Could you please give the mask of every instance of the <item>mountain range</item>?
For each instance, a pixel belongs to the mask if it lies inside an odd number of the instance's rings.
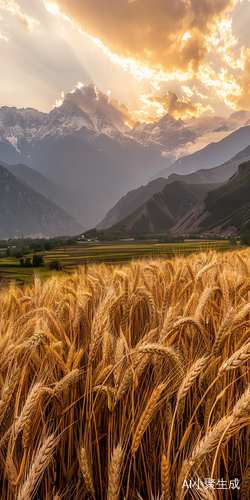
[[[225,119],[218,117],[203,117],[186,121],[178,120],[167,114],[154,123],[136,123],[131,130],[119,117],[112,121],[99,111],[93,114],[88,114],[72,102],[65,100],[61,106],[55,108],[48,113],[43,113],[32,108],[22,109],[4,107],[0,108],[0,164],[38,194],[51,200],[56,206],[78,222],[81,228],[100,227],[109,227],[125,218],[168,184],[177,180],[192,184],[224,182],[237,169],[239,160],[236,156],[250,144],[250,113],[244,111],[235,113]],[[213,143],[190,155],[173,162],[181,148],[198,147],[199,141],[212,134],[226,135],[231,130],[235,131],[217,143]],[[188,175],[192,175],[197,170],[196,178],[187,179]],[[145,185],[150,177],[155,180]]]
[[[146,186],[142,186],[129,192],[123,197],[119,201],[106,215],[104,219],[97,225],[97,229],[106,229],[115,225],[131,214],[157,193],[161,191],[167,184],[171,184],[176,181],[181,181],[187,184],[211,184],[211,189],[213,184],[224,183],[237,171],[238,165],[244,161],[250,160],[250,146],[247,146],[244,150],[237,154],[227,162],[217,167],[209,169],[201,169],[196,172],[186,175],[172,174],[167,178],[160,177],[154,180],[149,182]]]

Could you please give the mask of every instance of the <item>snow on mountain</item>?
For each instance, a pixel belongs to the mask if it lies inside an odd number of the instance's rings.
[[[212,142],[218,141],[247,122],[250,118],[250,112],[244,111],[238,111],[233,113],[227,118],[212,116],[207,116],[185,120],[177,120],[168,114],[164,115],[160,120],[152,123],[143,123],[137,122],[131,130],[119,117],[114,121],[99,111],[89,115],[72,102],[65,100],[61,106],[53,109],[47,114],[31,108],[21,109],[4,107],[0,108],[0,159],[8,162],[27,161],[36,154],[36,149],[42,141],[49,141],[77,134],[81,134],[82,139],[92,146],[102,134],[124,148],[134,148],[136,143],[141,147],[149,149],[153,152],[157,152],[169,165],[181,157],[192,153]]]
[[[186,127],[195,132],[200,136],[204,136],[205,134],[212,133],[216,134],[220,132],[228,132],[233,131],[242,126],[246,125],[246,123],[250,118],[250,111],[241,110],[232,113],[229,117],[213,116],[201,116],[197,118],[193,117],[184,121]]]
[[[98,111],[94,112],[96,113],[90,115],[92,121],[97,132],[104,134],[112,138],[113,137],[118,134],[118,130],[115,124],[105,116],[102,112]]]
[[[197,133],[195,131],[191,131],[185,126],[184,126],[182,121],[174,119],[173,117],[166,113],[159,121],[151,123],[136,123],[132,130],[129,131],[128,135],[145,147],[151,147],[159,149],[164,157],[168,153],[181,146],[190,142],[194,142],[197,137]]]
[[[29,146],[48,137],[62,137],[71,135],[83,128],[83,127],[94,134],[104,134],[125,146],[128,139],[133,140],[143,146],[159,150],[163,155],[170,152],[179,147],[184,145],[188,142],[194,142],[198,133],[190,131],[181,121],[175,119],[167,114],[157,122],[151,123],[137,123],[132,130],[118,118],[115,122],[110,120],[109,118],[99,111],[93,114],[89,115],[77,106],[68,101],[64,101],[60,107],[55,108],[48,113],[43,113],[30,108],[24,109],[10,108],[4,107],[0,108],[0,142],[7,142],[14,147],[16,151],[20,153]],[[93,140],[89,137],[89,141]]]
[[[8,141],[17,151],[21,153],[24,145],[24,143],[33,144],[43,139],[48,136],[56,136],[60,137],[70,135],[74,132],[80,130],[83,126],[94,131],[94,126],[89,116],[77,106],[65,101],[62,106],[53,109],[48,114],[40,112],[31,108],[24,109],[10,108],[4,107],[0,108],[0,142]]]

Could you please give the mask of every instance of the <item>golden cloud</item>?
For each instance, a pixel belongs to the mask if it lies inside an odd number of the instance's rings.
[[[243,109],[248,110],[250,110],[250,49],[249,49],[245,51],[244,58],[244,64],[243,69],[240,80],[241,88],[241,90],[237,98],[235,109],[239,110]]]
[[[156,108],[156,112],[159,118],[160,117],[167,113],[171,115],[176,119],[181,118],[186,118],[192,116],[199,117],[204,111],[208,110],[212,111],[210,104],[204,107],[199,103],[194,104],[187,98],[182,97],[180,100],[177,95],[173,91],[169,91],[162,96],[152,95],[154,94],[141,96],[141,101],[147,106],[144,106],[144,110],[148,107],[153,106]]]
[[[195,73],[208,52],[206,40],[213,32],[214,27],[223,20],[225,12],[233,9],[235,3],[234,0],[170,0],[139,0],[135,1],[121,0],[92,0],[92,3],[87,0],[56,0],[55,4],[59,7],[60,11],[78,25],[82,31],[98,39],[115,54],[121,58],[130,58],[135,61],[139,61],[143,65],[151,67],[156,66],[161,67],[164,72],[172,72],[178,70],[186,72],[192,69]]]

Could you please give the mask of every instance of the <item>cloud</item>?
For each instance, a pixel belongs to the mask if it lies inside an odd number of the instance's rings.
[[[167,113],[171,115],[176,119],[181,118],[186,118],[192,116],[198,117],[205,111],[209,110],[212,111],[210,104],[204,107],[199,103],[194,104],[187,98],[182,97],[181,100],[173,91],[167,91],[163,96],[153,95],[154,94],[142,96],[141,95],[141,99],[147,107],[153,106],[157,109],[156,113],[161,116]]]
[[[23,14],[20,10],[20,6],[13,0],[0,0],[0,9],[8,11],[17,16],[17,17],[28,31],[33,31],[34,27],[35,24],[39,24],[38,20],[31,17],[26,14]]]
[[[66,94],[62,92],[62,97],[63,101],[69,101],[75,104],[87,113],[94,113],[98,111],[104,114],[108,118],[113,121],[119,119],[131,126],[136,122],[130,113],[127,107],[115,99],[109,99],[110,91],[106,94],[96,89],[94,82],[84,87],[80,84],[78,84],[78,88],[75,90]]]
[[[218,22],[222,21],[225,12],[234,8],[234,0],[141,0],[134,1],[118,0],[92,0],[92,3],[87,0],[57,0],[53,2],[59,7],[60,11],[74,21],[86,33],[101,40],[103,44],[119,57],[132,59],[150,67],[159,65],[166,72],[172,72],[178,69],[187,72],[190,68],[195,72],[208,53],[206,40],[211,34]],[[189,37],[184,37],[188,31]]]
[[[245,53],[243,70],[240,78],[241,90],[238,96],[237,97],[235,109],[238,110],[244,109],[246,110],[250,110],[250,49],[248,49]]]

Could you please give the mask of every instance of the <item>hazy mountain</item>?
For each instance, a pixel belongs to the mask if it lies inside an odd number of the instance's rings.
[[[249,196],[250,188],[250,161],[240,164],[238,170],[227,183],[209,192],[202,201],[189,211],[189,213],[174,226],[171,231],[175,234],[184,234],[192,232],[206,233],[210,232],[224,234],[235,234],[240,233],[250,228],[250,200]]]
[[[250,144],[250,126],[245,126],[235,131],[217,143],[212,143],[200,150],[188,156],[183,157],[178,160],[169,167],[160,171],[149,180],[152,180],[158,177],[167,177],[173,173],[184,175],[194,172],[200,169],[205,169],[214,167],[229,160],[239,152]]]
[[[123,197],[119,201],[107,214],[103,220],[97,225],[97,229],[105,229],[110,227],[116,224],[120,221],[125,218],[133,212],[148,200],[156,193],[162,190],[167,183],[167,179],[161,178],[156,179],[156,180],[149,182],[146,186],[142,186],[129,192]]]
[[[10,165],[4,162],[0,161],[0,164],[6,168],[22,181],[37,191],[42,195],[47,197],[75,219],[86,228],[89,227],[93,227],[101,218],[103,213],[99,205],[99,198],[93,194],[83,190],[75,190],[63,189],[55,184],[42,174],[24,164]]]
[[[140,184],[140,178],[136,171],[128,164],[119,170],[117,162],[78,138],[69,136],[67,137],[53,141],[47,149],[46,154],[34,168],[47,177],[53,182],[64,189],[86,192],[93,196],[98,208],[104,215],[113,204],[128,190],[135,185]]]
[[[228,132],[233,131],[247,124],[247,122],[250,118],[250,111],[240,110],[232,113],[229,117],[213,116],[201,116],[196,118],[194,117],[184,120],[185,126],[189,128],[189,130],[195,133],[199,136],[204,136],[205,134],[212,133],[215,135],[222,131],[226,131]]]
[[[222,183],[228,180],[237,170],[239,165],[243,160],[246,161],[250,160],[250,146],[247,146],[246,148],[238,153],[232,158],[228,161],[217,167],[212,168],[208,169],[201,169],[196,172],[190,174],[184,175],[172,174],[168,177],[167,182],[170,183],[176,180],[180,180],[189,184],[206,183]]]
[[[111,228],[111,232],[125,232],[138,234],[161,231],[163,230],[167,231],[175,225],[190,209],[196,205],[199,200],[203,199],[205,194],[211,189],[213,189],[214,185],[190,185],[177,181],[167,185],[159,192],[155,194],[147,201],[125,218]]]
[[[8,170],[0,165],[0,236],[3,238],[9,238],[25,236],[42,236],[71,235],[77,234],[85,229],[84,227],[49,199],[43,196],[26,184],[18,179]]]

